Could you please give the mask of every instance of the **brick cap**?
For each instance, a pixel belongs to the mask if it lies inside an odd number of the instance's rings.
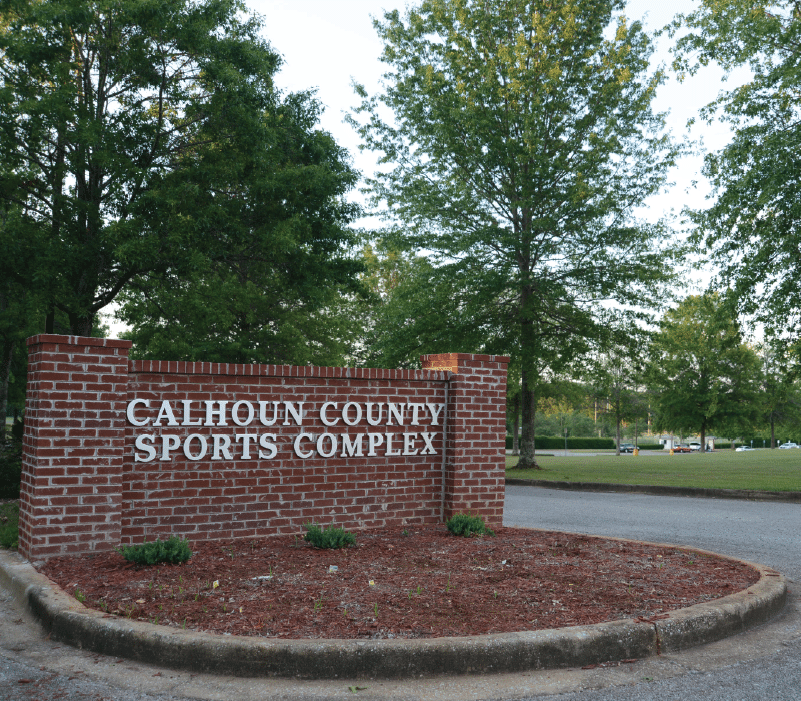
[[[132,347],[132,341],[126,340],[103,338],[86,337],[66,335],[46,334],[40,334],[28,338],[26,342],[29,347],[39,344],[48,343],[53,343],[66,344],[76,346],[118,348],[123,348],[128,349]]]

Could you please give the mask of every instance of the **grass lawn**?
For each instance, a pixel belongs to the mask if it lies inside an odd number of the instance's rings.
[[[507,477],[560,481],[633,484],[774,491],[801,491],[801,449],[792,450],[760,450],[738,453],[728,450],[707,454],[698,453],[669,455],[660,451],[654,454],[642,453],[638,456],[609,454],[564,456],[554,455],[537,457],[542,470],[516,470],[517,457],[506,456]]]

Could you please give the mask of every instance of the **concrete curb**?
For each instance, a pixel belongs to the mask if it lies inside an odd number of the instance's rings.
[[[28,610],[54,639],[82,649],[180,670],[245,677],[293,677],[310,679],[359,678],[399,679],[447,674],[479,674],[577,667],[612,661],[643,658],[719,640],[770,620],[783,609],[788,591],[784,577],[766,567],[747,562],[761,574],[760,581],[743,591],[714,601],[671,612],[668,618],[650,621],[629,619],[586,626],[481,636],[411,640],[278,640],[207,634],[122,619],[87,608],[42,575],[16,553],[0,549],[0,584],[11,593],[19,605]],[[697,549],[678,546],[682,551],[706,553]]]
[[[801,492],[779,492],[705,488],[622,484],[612,483],[595,483],[540,480],[517,478],[505,478],[505,485],[530,486],[570,491],[638,493],[661,496],[675,496],[701,498],[731,499],[744,500],[801,503]]]

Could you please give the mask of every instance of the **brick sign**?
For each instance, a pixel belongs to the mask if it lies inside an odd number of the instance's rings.
[[[129,341],[42,335],[29,339],[29,365],[20,514],[20,552],[31,560],[66,553],[90,552],[175,534],[195,539],[244,538],[301,531],[305,523],[335,524],[350,528],[438,523],[455,512],[469,510],[483,516],[490,525],[500,526],[503,511],[506,357],[459,354],[423,355],[423,370],[389,370],[128,360]]]

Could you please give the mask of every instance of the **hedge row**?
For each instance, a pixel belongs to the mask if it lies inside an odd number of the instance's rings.
[[[597,438],[567,437],[567,449],[615,449],[615,444],[612,438]],[[565,437],[543,437],[537,436],[535,439],[535,448],[552,450],[565,448]],[[513,438],[507,435],[506,440],[506,448],[511,450]]]

